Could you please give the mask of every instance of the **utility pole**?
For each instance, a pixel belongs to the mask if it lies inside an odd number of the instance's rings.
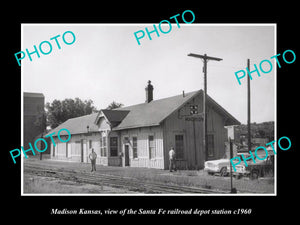
[[[237,193],[237,192],[236,188],[233,188],[233,178],[232,169],[232,165],[230,165],[230,181],[231,193]],[[233,144],[231,139],[229,136],[228,141],[229,139],[230,154],[230,159],[234,158],[233,157]]]
[[[207,136],[207,97],[206,99],[207,91],[207,64],[208,60],[220,61],[223,59],[209,56],[205,55],[207,54],[202,55],[190,53],[188,56],[199,58],[203,60],[203,64],[204,64],[203,68],[204,78],[204,85],[203,104],[203,115],[204,119],[203,126],[203,143],[205,154],[205,161],[209,160],[208,159],[208,155]],[[196,149],[195,150],[196,152]]]
[[[248,135],[248,150],[250,153],[251,149],[251,126],[250,128],[251,124],[251,117],[250,100],[250,75],[248,72],[247,81],[247,115],[248,113],[247,119],[248,117],[247,121]],[[247,63],[248,71],[250,71],[250,59],[247,59]]]

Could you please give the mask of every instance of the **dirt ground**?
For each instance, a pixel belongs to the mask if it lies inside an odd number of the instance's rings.
[[[51,177],[36,176],[29,174],[24,174],[24,193],[49,194],[121,194],[119,193],[126,194],[133,194],[138,192],[129,191],[124,189],[107,186],[101,186],[89,184],[85,184],[77,182],[67,180],[63,180]]]
[[[222,177],[214,175],[208,175],[204,170],[183,170],[174,172],[170,172],[166,170],[153,169],[147,168],[117,167],[103,166],[97,165],[97,171],[93,173],[105,174],[122,177],[129,177],[139,179],[143,182],[149,181],[161,183],[204,188],[214,190],[230,191],[230,177]],[[133,191],[107,186],[100,186],[89,184],[79,183],[75,181],[68,181],[61,179],[37,176],[24,173],[24,193],[97,193],[99,194],[114,193],[118,194],[123,193],[137,193]],[[255,180],[251,180],[246,177],[239,179],[233,179],[233,186],[237,189],[238,193],[245,193],[274,194],[274,177],[265,177]],[[65,162],[60,161],[27,159],[30,160],[30,164],[45,165],[48,167],[58,168],[62,171],[65,169],[76,171],[76,173],[85,172],[90,172],[91,167],[90,164]]]

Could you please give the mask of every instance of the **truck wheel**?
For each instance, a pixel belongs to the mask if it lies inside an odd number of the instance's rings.
[[[250,179],[255,180],[253,179],[258,179],[259,174],[257,170],[252,170],[254,171],[251,171]]]
[[[224,177],[225,176],[227,175],[227,168],[226,167],[222,167],[220,172],[220,176]]]
[[[236,179],[241,179],[242,178],[242,174],[238,174],[237,176],[236,174]]]

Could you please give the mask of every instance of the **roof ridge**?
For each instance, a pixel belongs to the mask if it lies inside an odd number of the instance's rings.
[[[127,106],[114,109],[112,110],[123,110],[121,109],[127,110],[125,109],[131,107],[145,104],[146,105],[150,104],[150,103],[159,101],[168,99],[178,97],[183,95],[181,94],[177,94],[179,95],[176,95],[168,97],[161,98],[159,99],[153,100],[150,102],[149,103],[145,102],[132,105]],[[200,91],[204,91],[201,89],[199,89],[197,90],[185,93],[185,95],[191,95],[189,94],[195,93]],[[184,96],[186,97],[188,96]]]
[[[142,117],[146,120],[146,124],[147,126],[151,126],[158,125],[170,115],[179,108],[181,107],[192,98],[202,92],[201,88],[200,90],[195,91],[187,93],[186,93],[184,97],[182,94],[169,97],[153,101],[146,103],[135,105],[128,107],[133,114],[129,113],[129,117],[131,114],[131,117],[127,120],[128,116],[124,118],[124,119],[118,126],[114,128],[114,130],[125,129],[141,126],[146,125],[142,123],[140,119],[133,119],[132,116],[133,115],[140,117]],[[157,107],[161,107],[158,111],[156,110],[151,110],[155,105],[156,109]],[[156,116],[156,117],[153,121],[149,120],[149,118],[154,118],[151,116]],[[157,112],[162,110],[160,109],[164,108],[165,110],[157,114]],[[144,112],[142,112],[141,109],[148,109]],[[130,124],[127,123],[135,123],[134,125]],[[147,115],[147,118],[145,118],[145,115]],[[124,120],[126,120],[126,121],[125,123]],[[168,100],[170,101],[165,101]]]
[[[81,116],[70,118],[68,120],[73,119],[81,118],[84,117],[91,116],[95,114],[99,114],[97,112],[95,113],[93,113]],[[67,120],[66,120],[66,121],[67,121]]]
[[[160,123],[163,121],[170,115],[175,111],[182,107],[184,104],[192,98],[197,95],[203,90],[201,88],[200,90],[192,92],[187,93],[184,95],[189,94],[190,94],[192,95],[187,97],[188,96],[184,96],[188,98],[185,99],[185,101],[174,109],[159,122]],[[174,97],[178,97],[181,95],[176,95],[178,96],[174,96]]]

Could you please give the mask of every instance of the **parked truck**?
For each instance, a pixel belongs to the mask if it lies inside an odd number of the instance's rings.
[[[251,180],[252,179],[256,179],[259,177],[270,176],[274,176],[274,154],[272,151],[268,151],[268,155],[266,159],[262,160],[258,159],[254,156],[255,160],[255,164],[253,160],[248,160],[247,163],[247,167],[241,156],[243,154],[244,158],[248,158],[250,155],[249,153],[238,153],[237,156],[239,156],[241,160],[240,164],[236,165],[235,167],[236,171],[232,168],[233,175],[239,178],[243,176],[249,176]],[[264,152],[264,155],[257,154],[261,158],[265,158],[264,156],[266,155]],[[230,166],[232,166],[231,164],[227,167],[227,171],[230,171]]]

